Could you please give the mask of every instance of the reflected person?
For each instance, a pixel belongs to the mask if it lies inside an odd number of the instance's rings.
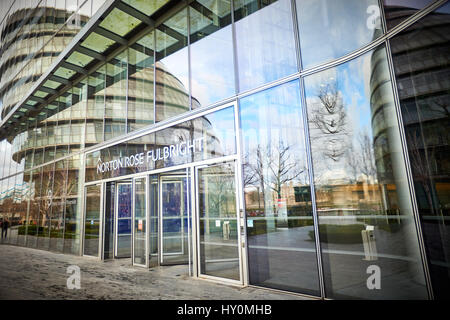
[[[7,238],[7,233],[9,225],[9,222],[7,218],[5,218],[2,224],[2,239]]]

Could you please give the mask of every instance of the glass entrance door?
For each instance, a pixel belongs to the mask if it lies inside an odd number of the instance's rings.
[[[199,274],[201,275],[224,278],[238,281],[242,283],[241,270],[241,251],[239,248],[240,238],[238,212],[237,193],[235,171],[236,173],[236,166],[235,162],[230,162],[197,168],[197,213],[198,235],[198,260]]]
[[[148,266],[147,239],[147,198],[146,196],[147,192],[146,188],[147,182],[147,177],[134,178],[134,211],[133,218],[134,216],[133,231],[133,265]]]
[[[83,254],[90,256],[98,256],[99,252],[100,234],[100,220],[102,209],[102,203],[101,199],[102,189],[102,184],[95,185],[89,186],[85,188],[85,206],[84,229],[84,243]]]
[[[189,259],[189,238],[188,240],[190,226],[189,221],[188,181],[186,174],[180,175],[175,175],[162,175],[160,178],[160,219],[161,223],[160,227],[161,239],[161,264],[181,264],[188,263]]]

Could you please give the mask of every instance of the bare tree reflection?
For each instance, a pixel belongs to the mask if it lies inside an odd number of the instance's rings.
[[[294,150],[292,146],[287,146],[280,140],[277,146],[268,145],[266,147],[259,145],[251,152],[246,154],[244,164],[244,187],[253,186],[257,186],[262,199],[266,199],[267,191],[272,191],[278,202],[283,198],[283,189],[289,182],[301,179],[306,171],[306,167],[301,162],[294,158]],[[278,207],[274,206],[275,214],[278,214]],[[308,183],[304,181],[306,185]]]

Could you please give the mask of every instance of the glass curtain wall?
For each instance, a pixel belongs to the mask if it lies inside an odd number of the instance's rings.
[[[427,293],[412,210],[412,202],[407,181],[406,171],[388,67],[385,46],[380,47],[360,57],[338,66],[305,78],[305,87],[314,174],[315,193],[322,253],[326,295],[332,298],[403,299],[427,299]],[[379,273],[379,282],[373,284],[367,276],[375,271]],[[372,286],[382,286],[377,290]]]
[[[97,159],[108,161],[140,148],[169,148],[172,144],[197,139],[201,152],[171,159],[160,159],[148,166],[109,172],[107,177],[138,172],[236,153],[233,112],[225,109],[149,135],[144,142],[138,139],[87,155],[86,171],[82,173],[80,154],[59,162],[62,156],[172,117],[234,97],[237,92],[250,94],[239,99],[240,117],[242,123],[245,201],[247,220],[250,278],[252,284],[319,295],[316,259],[322,258],[326,297],[335,298],[426,298],[426,293],[412,202],[417,200],[433,283],[439,298],[448,288],[440,279],[448,277],[448,205],[446,144],[448,61],[446,26],[449,11],[448,4],[425,17],[383,44],[353,59],[300,76],[298,70],[308,70],[352,53],[383,35],[382,13],[390,30],[432,1],[358,0],[312,0],[244,1],[198,0],[190,2],[152,31],[102,66],[20,126],[27,128],[27,135],[17,135],[1,142],[2,153],[0,190],[2,207],[9,218],[16,220],[18,211],[26,223],[8,238],[14,243],[20,243],[25,233],[28,246],[74,253],[80,252],[81,198],[85,192],[89,220],[85,221],[86,239],[85,254],[98,254],[99,186],[83,191],[83,182],[96,180]],[[59,50],[59,39],[53,39],[44,51],[43,45],[50,37],[43,36],[31,40],[42,61],[30,65],[33,76],[45,72]],[[116,7],[99,25],[125,37],[138,21]],[[62,25],[61,11],[42,6],[32,27],[44,34],[53,25]],[[94,32],[81,45],[102,54],[113,42]],[[157,208],[150,208],[150,262],[157,256]],[[122,1],[149,16],[169,1]],[[381,271],[381,290],[375,290],[367,285],[368,270]],[[75,52],[66,61],[84,68],[92,61],[91,57]],[[46,100],[56,83],[49,80],[33,96]],[[416,199],[411,199],[404,157],[411,167]],[[75,73],[62,67],[54,74],[68,80]],[[399,98],[403,119],[397,119],[394,95]],[[391,51],[396,83],[392,83],[388,63]],[[313,207],[317,207],[318,225],[312,225]],[[99,1],[86,1],[84,7],[98,8]],[[321,241],[321,256],[316,256],[315,241]],[[402,145],[401,130],[405,132],[408,154]],[[23,209],[28,193],[30,201],[26,214]],[[138,255],[142,260],[142,247],[136,244]],[[281,81],[286,77],[298,78],[294,81]],[[115,26],[115,19],[126,23]],[[292,262],[281,266],[284,258]]]

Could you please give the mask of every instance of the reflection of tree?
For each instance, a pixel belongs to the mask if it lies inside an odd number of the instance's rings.
[[[216,210],[217,216],[226,217],[234,217],[236,213],[234,209],[235,207],[234,198],[234,173],[221,165],[220,167],[211,167],[215,172],[205,172],[205,176],[208,180],[207,186],[208,190],[207,192],[208,196],[208,207],[214,210]]]
[[[359,146],[360,148],[360,152],[354,155],[359,158],[359,162],[360,168],[361,173],[365,175],[367,180],[371,178],[375,178],[377,173],[374,153],[373,146],[373,142],[367,130],[364,130],[358,137]]]
[[[347,113],[338,89],[338,85],[337,81],[333,81],[321,85],[317,94],[318,102],[311,105],[311,109],[309,120],[320,133],[319,139],[321,140],[322,147],[322,155],[326,158],[332,159],[334,161],[338,161],[345,152],[348,141],[347,137],[350,133],[347,127]]]
[[[284,146],[281,141],[279,145],[274,151],[275,151],[271,158],[268,167],[271,173],[270,178],[270,183],[269,185],[272,190],[276,192],[278,199],[281,199],[281,187],[287,183],[287,182],[292,181],[299,177],[307,169],[303,167],[300,168],[297,161],[291,159],[291,146]]]

